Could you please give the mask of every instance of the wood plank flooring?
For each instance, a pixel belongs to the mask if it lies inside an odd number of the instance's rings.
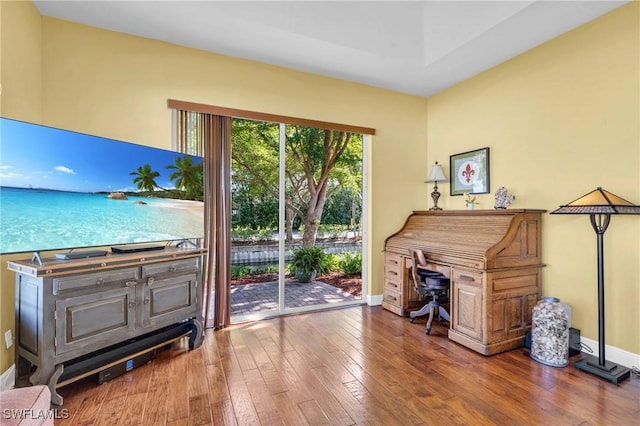
[[[445,327],[435,324],[430,336],[424,334],[424,320],[413,323],[378,307],[361,306],[292,316],[232,326],[216,332],[208,329],[202,347],[189,353],[185,340],[160,353],[155,360],[105,384],[97,385],[95,380],[87,379],[59,388],[69,418],[56,420],[56,424],[83,425],[360,425],[638,425],[640,417],[640,378],[636,376],[615,385],[572,367],[579,356],[572,358],[568,368],[548,367],[533,361],[525,348],[485,357],[448,340]]]

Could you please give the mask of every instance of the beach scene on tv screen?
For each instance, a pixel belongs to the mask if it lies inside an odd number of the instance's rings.
[[[2,234],[0,238],[0,253],[26,252],[179,240],[201,238],[204,233],[203,179],[202,158],[166,150],[2,118],[0,122],[0,222]]]

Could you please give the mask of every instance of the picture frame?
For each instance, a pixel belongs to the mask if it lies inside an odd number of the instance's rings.
[[[481,194],[490,192],[490,176],[489,147],[486,147],[450,156],[450,196],[462,195],[468,193]]]

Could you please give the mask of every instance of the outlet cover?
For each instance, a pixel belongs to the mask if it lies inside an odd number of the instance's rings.
[[[11,330],[10,329],[6,331],[4,335],[5,339],[6,348],[8,349],[13,345],[12,334]]]

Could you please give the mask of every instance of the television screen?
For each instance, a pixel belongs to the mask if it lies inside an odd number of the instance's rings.
[[[35,252],[39,251],[182,240],[201,238],[204,234],[203,181],[202,158],[174,152],[0,117],[0,253]]]

